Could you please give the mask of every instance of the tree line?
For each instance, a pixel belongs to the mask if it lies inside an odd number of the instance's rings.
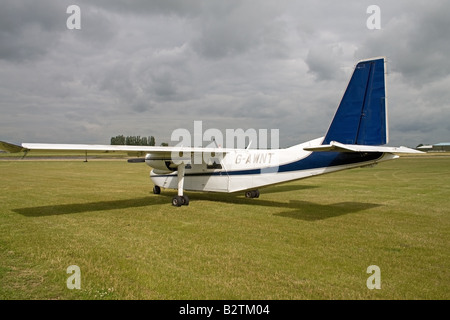
[[[119,136],[111,137],[111,145],[123,145],[144,146],[155,146],[156,142],[154,137],[152,136],[147,137],[135,136],[129,136],[117,135]]]

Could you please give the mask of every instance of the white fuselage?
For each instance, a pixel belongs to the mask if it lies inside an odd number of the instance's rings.
[[[322,142],[323,138],[319,138],[290,148],[273,150],[251,150],[240,149],[229,151],[220,159],[220,166],[208,166],[208,161],[204,161],[200,164],[191,164],[186,167],[184,185],[184,190],[222,192],[234,192],[259,188],[264,186],[271,185],[337,171],[374,164],[378,162],[393,159],[397,157],[391,154],[382,154],[374,159],[366,159],[362,157],[349,163],[336,163],[332,166],[322,165],[319,160],[316,167],[314,159],[308,159],[312,152],[303,150],[307,147],[318,145]],[[166,172],[154,169],[150,172],[150,177],[154,184],[162,188],[177,189],[178,185],[177,172]],[[308,161],[307,165],[303,163]]]

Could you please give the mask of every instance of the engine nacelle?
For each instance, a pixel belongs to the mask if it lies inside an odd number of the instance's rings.
[[[152,154],[147,154],[145,158],[145,161],[147,165],[159,171],[168,172],[173,172],[177,170],[177,167],[172,160],[170,156],[163,156]]]

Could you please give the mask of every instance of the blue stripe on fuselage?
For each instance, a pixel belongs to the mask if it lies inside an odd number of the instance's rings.
[[[255,169],[232,171],[228,171],[200,173],[190,173],[186,172],[185,176],[198,176],[209,175],[213,176],[222,175],[251,175],[269,173],[299,171],[313,169],[339,166],[359,163],[377,160],[383,156],[383,153],[379,152],[373,153],[352,153],[330,152],[314,152],[305,158],[286,164],[276,167],[272,167],[259,169]],[[160,176],[168,176],[166,175],[157,175]]]
[[[305,158],[294,162],[274,167],[259,169],[234,171],[226,172],[230,175],[257,174],[280,172],[286,172],[306,170],[320,168],[330,167],[353,164],[363,162],[372,161],[382,157],[383,153],[352,153],[330,152],[314,152]]]

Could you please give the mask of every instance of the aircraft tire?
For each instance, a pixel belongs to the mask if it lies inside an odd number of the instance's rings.
[[[259,198],[260,195],[259,190],[253,190],[249,191],[246,191],[245,193],[245,197],[248,198]]]
[[[153,193],[155,194],[159,194],[161,193],[161,189],[160,187],[155,185],[153,188]]]
[[[183,198],[179,196],[175,196],[172,200],[172,205],[178,207],[180,207],[183,203]]]

